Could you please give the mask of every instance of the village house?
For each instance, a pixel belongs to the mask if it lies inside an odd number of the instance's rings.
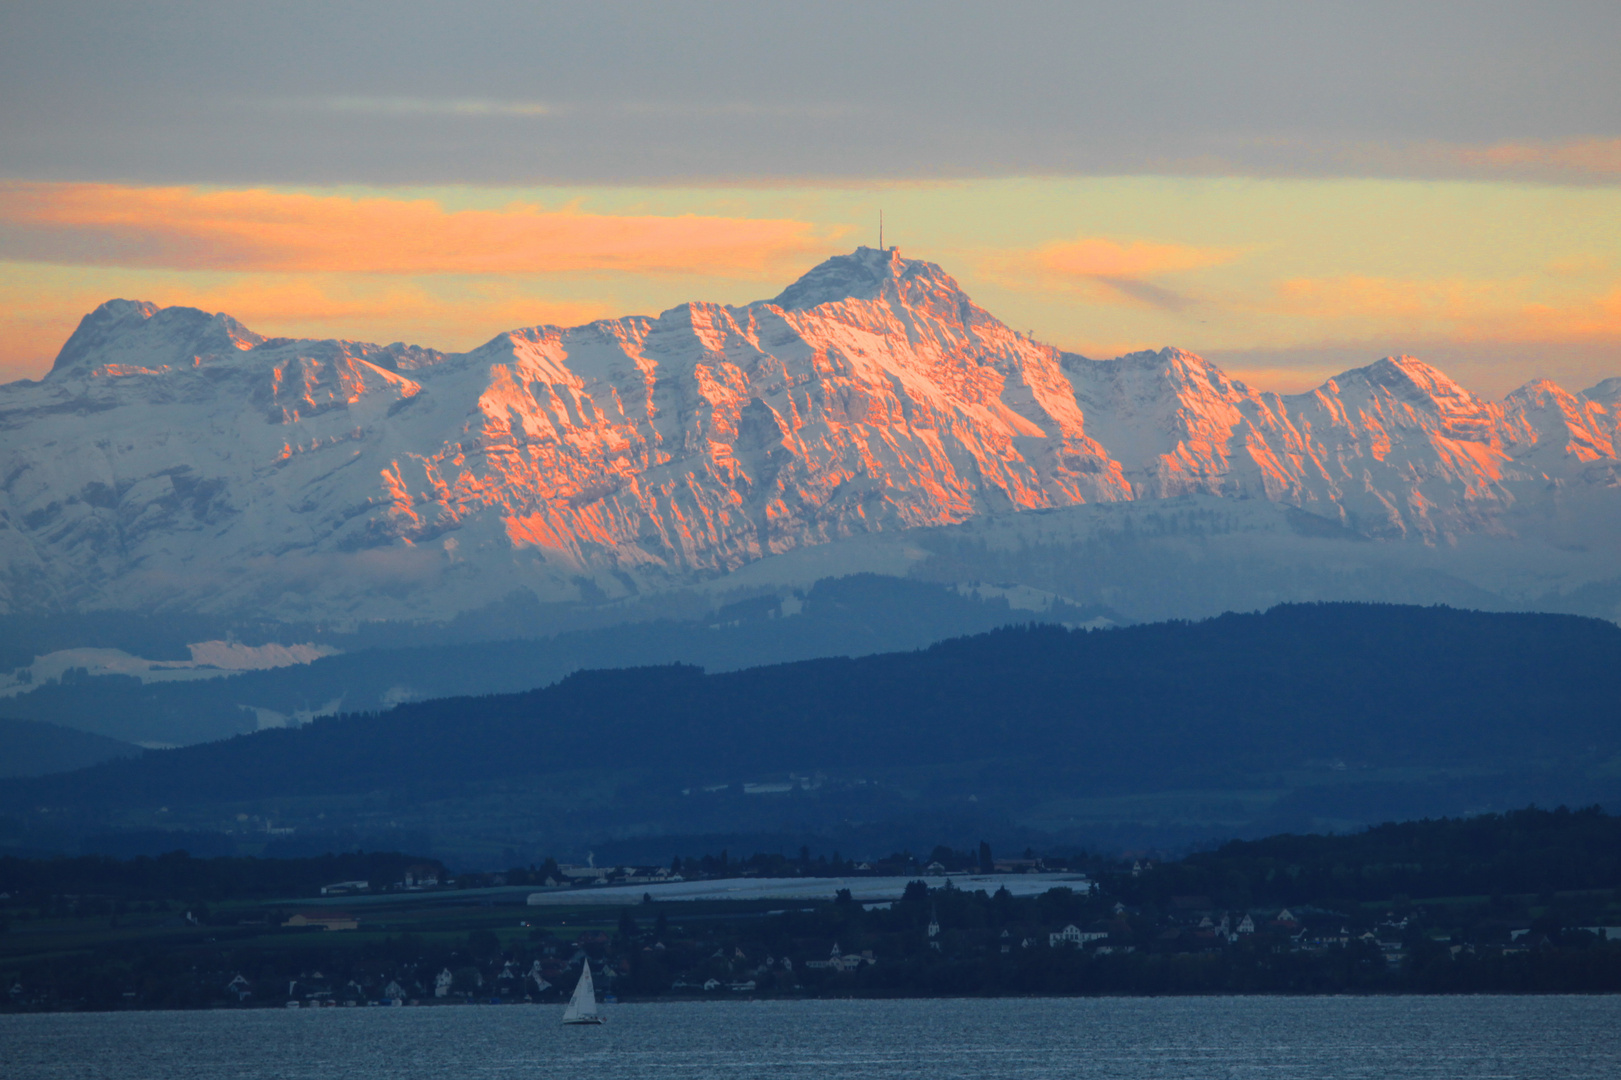
[[[1348,944],[1350,940],[1350,936],[1347,930],[1342,927],[1337,932],[1324,932],[1308,938],[1303,934],[1298,938],[1301,947],[1315,951],[1319,951],[1336,946],[1342,947]]]
[[[329,999],[333,993],[326,981],[326,977],[322,971],[317,970],[313,972],[301,973],[299,978],[289,983],[289,998],[301,995],[315,1005],[323,1004],[325,999]]]
[[[1069,924],[1060,931],[1049,933],[1049,947],[1057,947],[1063,945],[1079,947],[1089,942],[1104,939],[1109,936],[1107,932],[1090,932],[1082,931],[1073,924]]]
[[[559,869],[565,880],[571,882],[601,882],[618,873],[619,867],[597,867],[588,865],[582,866],[569,864],[560,866]]]
[[[860,954],[843,954],[837,942],[834,942],[829,959],[806,961],[805,967],[812,969],[830,969],[845,972],[854,971],[864,964],[876,964],[871,950],[865,950]]]
[[[437,867],[431,864],[417,864],[405,869],[403,880],[404,888],[413,889],[439,885],[439,871]]]

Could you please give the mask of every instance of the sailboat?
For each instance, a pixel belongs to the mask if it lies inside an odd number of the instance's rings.
[[[589,961],[583,961],[581,977],[563,1014],[562,1024],[569,1025],[603,1024],[604,1018],[599,1015]]]

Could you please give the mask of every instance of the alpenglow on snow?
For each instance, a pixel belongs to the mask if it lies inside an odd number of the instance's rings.
[[[1575,395],[1543,380],[1488,402],[1411,357],[1385,358],[1294,396],[1253,390],[1194,354],[1171,348],[1096,362],[1017,334],[972,301],[938,265],[862,247],[817,266],[773,299],[738,307],[690,302],[658,315],[514,330],[460,355],[406,345],[262,338],[227,316],[114,299],[85,317],[44,379],[0,386],[6,478],[0,536],[0,605],[11,611],[72,608],[250,609],[284,617],[445,615],[524,588],[543,599],[603,598],[676,586],[809,545],[1029,510],[1200,494],[1289,504],[1365,538],[1445,544],[1470,535],[1511,531],[1527,507],[1615,506],[1621,377]]]

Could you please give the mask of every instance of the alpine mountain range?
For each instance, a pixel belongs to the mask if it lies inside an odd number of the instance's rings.
[[[139,844],[250,844],[239,822],[270,813],[311,852],[400,846],[472,862],[594,848],[668,858],[751,822],[767,845],[806,835],[875,851],[987,835],[999,843],[1170,843],[1542,802],[1614,799],[1617,737],[1608,712],[1621,607],[1621,378],[1574,394],[1542,380],[1488,402],[1412,357],[1387,357],[1296,396],[1258,391],[1177,348],[1096,361],[1032,341],[979,308],[939,266],[863,247],[822,263],[770,301],[507,332],[467,354],[352,342],[264,339],[228,316],[115,299],[85,317],[44,379],[0,386],[5,475],[0,513],[0,761],[16,778],[0,802],[39,851],[149,826]],[[768,806],[749,792],[794,791]]]
[[[1253,389],[1196,355],[1172,347],[1097,362],[1021,335],[973,302],[940,266],[865,246],[823,262],[772,299],[738,307],[692,302],[659,314],[509,331],[464,354],[411,346],[261,337],[227,315],[113,299],[85,317],[43,379],[0,386],[5,472],[0,504],[0,603],[6,612],[125,611],[249,612],[282,620],[442,620],[524,592],[544,603],[622,603],[677,589],[800,581],[855,571],[1017,585],[1042,597],[1121,601],[1136,617],[1196,615],[1290,599],[1443,599],[1413,585],[1445,579],[1480,606],[1578,610],[1615,619],[1621,532],[1621,377],[1574,394],[1542,379],[1490,402],[1413,357],[1387,357],[1292,396]],[[1183,558],[1209,564],[1211,538],[1227,538],[1226,558],[1296,568],[1240,595],[1200,601],[1200,590],[1158,589],[1162,560],[1129,567],[1083,553],[1176,535]],[[1042,564],[1027,557],[1036,549],[1071,554]]]

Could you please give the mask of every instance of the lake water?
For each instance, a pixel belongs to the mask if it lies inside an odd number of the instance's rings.
[[[1133,1080],[1436,1078],[1459,1080],[1621,1077],[1621,998],[1613,997],[1047,999],[657,1003],[610,1005],[604,1027],[562,1028],[557,1007],[512,1006],[27,1015],[0,1016],[0,1075],[7,1080],[72,1077],[76,1080],[347,1080],[361,1078],[456,1080],[554,1076],[694,1078],[1000,1078],[1091,1077]]]

